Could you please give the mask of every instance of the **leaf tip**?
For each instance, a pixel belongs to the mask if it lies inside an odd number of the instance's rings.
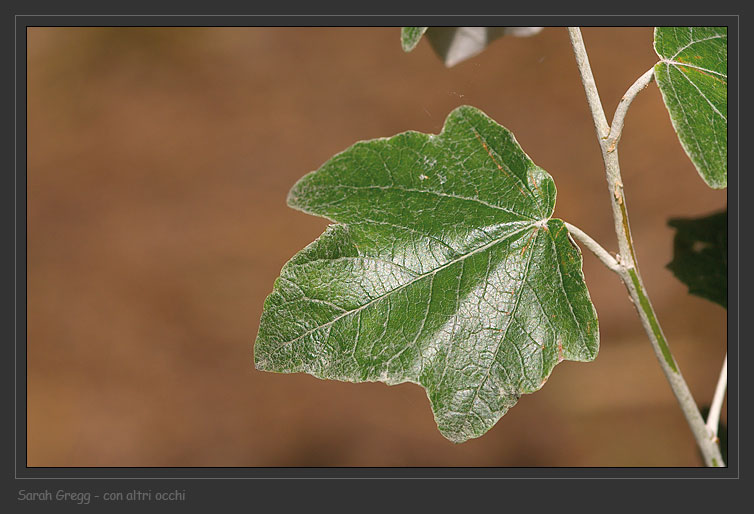
[[[310,182],[310,176],[317,172],[310,172],[299,179],[292,187],[289,191],[286,197],[286,204],[290,208],[304,212],[308,214],[313,214],[308,210],[308,205],[306,201],[309,196],[307,193],[311,189],[308,185]]]
[[[255,358],[254,361],[254,366],[256,370],[261,371],[266,371],[268,370],[268,366],[267,361],[263,359]]]
[[[254,342],[253,353],[253,364],[255,369],[259,371],[267,371],[269,368],[269,364],[267,359],[260,353],[259,338]]]
[[[402,27],[401,32],[401,44],[403,51],[407,53],[412,51],[418,44],[428,27]]]
[[[718,180],[712,177],[702,176],[706,183],[710,188],[719,190],[727,188],[727,173]]]
[[[297,205],[299,195],[298,194],[298,189],[299,181],[290,189],[286,197],[286,203],[289,207],[293,208],[297,208],[298,204]]]
[[[473,438],[480,437],[478,436],[483,434],[476,435],[474,434],[469,434],[463,431],[455,430],[443,428],[438,421],[437,424],[439,432],[443,437],[449,441],[454,444],[459,444],[464,443]],[[436,418],[436,423],[438,420]]]

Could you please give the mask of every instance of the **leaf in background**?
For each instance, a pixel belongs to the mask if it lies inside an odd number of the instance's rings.
[[[655,51],[662,60],[655,65],[655,76],[673,125],[684,149],[696,167],[701,176],[710,187],[720,189],[727,187],[727,27],[656,27],[654,38]]]
[[[562,360],[591,361],[596,357],[599,342],[597,317],[584,281],[581,254],[560,220],[552,219],[556,193],[552,177],[529,159],[509,131],[473,107],[463,106],[451,112],[439,136],[410,131],[388,138],[357,143],[300,180],[287,198],[291,207],[335,221],[319,238],[287,262],[266,301],[255,346],[255,365],[260,370],[291,373],[306,372],[320,378],[355,382],[418,383],[426,389],[440,432],[456,443],[484,434],[522,395],[540,389],[556,364]]]
[[[443,60],[446,67],[451,67],[480,53],[493,41],[505,35],[524,36],[531,36],[541,31],[543,27],[431,27],[427,32],[426,36],[433,49]]]
[[[493,41],[505,35],[510,35],[522,37],[534,35],[540,32],[543,27],[429,27],[408,27],[403,29],[402,40],[404,51],[410,51],[415,47],[425,30],[427,39],[434,50],[443,60],[446,67],[451,67],[478,54],[483,50]],[[411,46],[406,45],[408,40]],[[411,36],[406,34],[410,31]]]
[[[689,292],[717,303],[727,309],[727,210],[706,217],[693,219],[671,219],[667,224],[677,229],[674,239],[674,258],[667,266],[679,280],[689,287]]]
[[[413,50],[416,46],[420,40],[422,36],[427,29],[427,27],[403,27],[401,31],[401,41],[402,47],[405,52],[409,52]]]

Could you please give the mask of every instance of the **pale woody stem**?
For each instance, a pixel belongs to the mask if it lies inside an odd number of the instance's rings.
[[[568,30],[602,152],[610,194],[614,225],[619,247],[619,262],[617,268],[609,265],[622,279],[632,300],[664,373],[691,429],[707,466],[723,466],[720,449],[708,430],[688,387],[671,352],[650,302],[639,272],[631,236],[626,203],[620,172],[617,147],[627,109],[633,99],[652,79],[652,70],[647,71],[629,89],[619,105],[613,120],[612,131],[606,120],[579,27],[569,27]],[[594,252],[603,262],[610,263],[607,259]]]
[[[586,247],[595,254],[596,257],[609,269],[617,273],[623,273],[622,269],[619,263],[601,246],[587,234],[577,227],[567,222],[564,222],[568,232],[578,239]]]
[[[719,421],[727,383],[727,354],[726,354],[714,395],[710,408],[706,425],[713,438],[717,437]]]
[[[608,136],[610,128],[606,119],[586,51],[582,36],[579,27],[568,27],[569,34],[578,65],[585,91],[587,96],[587,100],[592,113],[597,134],[601,144],[603,139]]]
[[[623,96],[620,101],[612,120],[606,146],[608,151],[614,151],[620,139],[626,114],[630,105],[639,92],[648,86],[654,78],[654,67],[653,67],[636,80]]]

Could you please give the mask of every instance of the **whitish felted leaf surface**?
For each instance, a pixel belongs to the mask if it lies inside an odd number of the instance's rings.
[[[687,219],[671,219],[668,224],[675,228],[673,261],[667,266],[679,280],[688,286],[690,293],[707,299],[727,308],[727,210],[701,218]]]
[[[510,35],[522,37],[534,35],[541,31],[543,27],[411,27],[407,27],[402,30],[402,41],[404,50],[409,51],[413,49],[426,31],[426,37],[433,49],[443,60],[446,67],[451,67],[480,53],[493,41],[505,35]]]
[[[403,27],[401,31],[401,41],[402,47],[405,52],[409,52],[414,49],[420,40],[422,36],[427,29],[427,27]]]
[[[654,41],[655,51],[662,60],[654,66],[656,79],[680,142],[701,176],[710,187],[719,189],[727,187],[727,27],[656,27]]]
[[[599,342],[597,317],[584,282],[581,255],[561,221],[552,218],[556,192],[551,176],[532,162],[509,131],[475,108],[463,106],[451,112],[440,135],[406,132],[390,138],[357,143],[300,180],[289,193],[289,206],[338,222],[285,264],[265,304],[255,348],[255,364],[260,371],[305,372],[320,378],[351,381],[415,382],[426,389],[440,432],[456,443],[485,434],[522,394],[537,391],[560,360],[591,361],[597,354]]]

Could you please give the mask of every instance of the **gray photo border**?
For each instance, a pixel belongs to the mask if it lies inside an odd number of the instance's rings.
[[[20,8],[13,16],[14,58],[14,171],[13,175],[14,207],[14,303],[13,352],[5,362],[14,362],[13,377],[14,432],[11,438],[14,449],[5,462],[13,462],[13,490],[51,487],[89,487],[92,491],[114,489],[115,484],[103,485],[103,481],[116,480],[125,490],[134,487],[132,481],[159,481],[179,489],[203,487],[209,482],[224,482],[210,487],[235,487],[233,483],[273,479],[393,479],[413,481],[408,479],[516,479],[516,484],[493,487],[519,488],[519,479],[690,479],[740,479],[739,284],[739,202],[739,15],[711,16],[597,16],[585,15],[563,16],[469,16],[447,15],[419,16],[393,15],[241,15],[237,16],[140,14],[136,15],[71,15],[23,14],[31,9]],[[729,170],[728,196],[729,218],[728,335],[730,364],[729,369],[728,418],[729,428],[729,464],[725,469],[691,468],[206,468],[30,468],[26,466],[26,118],[26,27],[38,26],[317,26],[504,25],[570,26],[726,25],[729,29],[729,101]],[[202,498],[209,502],[216,497],[207,492]]]

